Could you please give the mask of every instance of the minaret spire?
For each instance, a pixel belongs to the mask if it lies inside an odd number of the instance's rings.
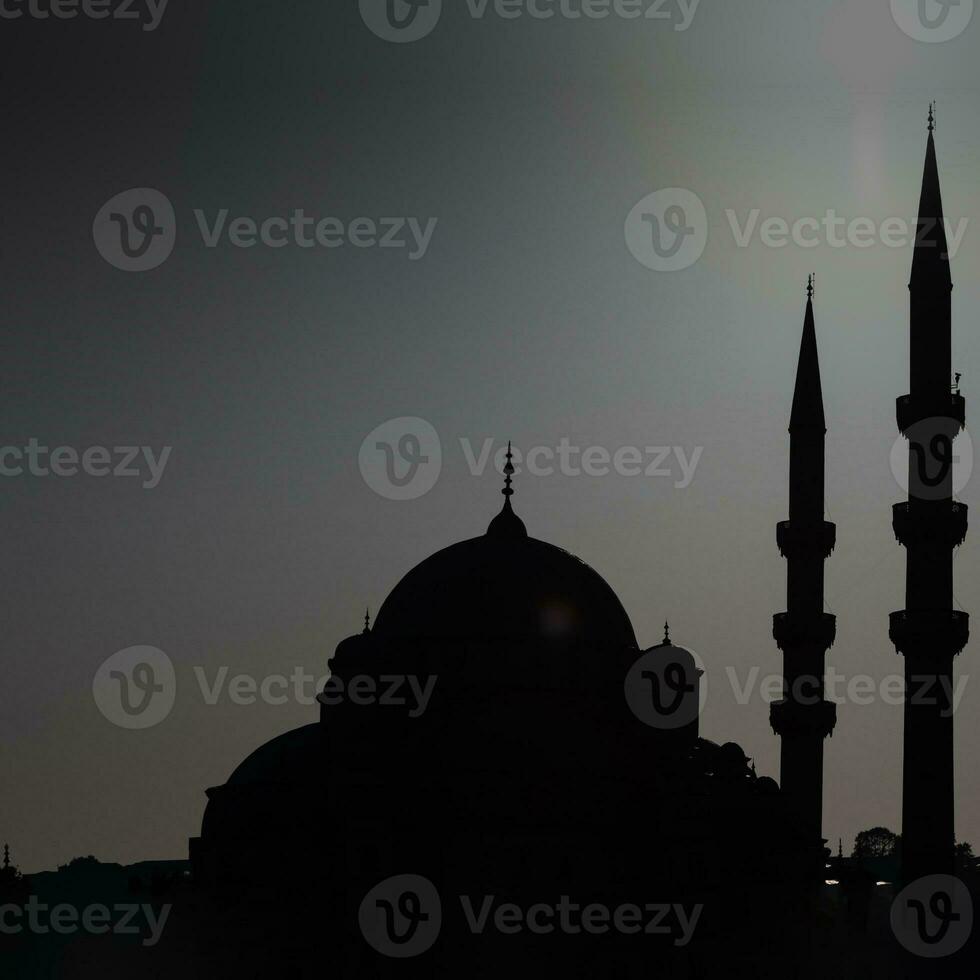
[[[945,218],[942,199],[935,141],[935,103],[930,103],[928,134],[919,203],[916,238],[913,256],[912,273],[912,285],[934,279],[938,284],[952,289]]]
[[[804,428],[826,430],[813,307],[814,279],[811,273],[807,285],[807,300],[804,325],[800,349],[789,431],[793,432]]]

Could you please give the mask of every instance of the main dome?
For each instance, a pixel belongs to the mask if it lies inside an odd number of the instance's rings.
[[[409,572],[392,591],[377,615],[373,631],[375,638],[399,640],[543,642],[548,644],[630,648],[637,647],[634,630],[619,599],[603,578],[584,562],[560,548],[528,536],[523,524],[510,508],[509,498],[485,535],[457,543],[432,555]]]

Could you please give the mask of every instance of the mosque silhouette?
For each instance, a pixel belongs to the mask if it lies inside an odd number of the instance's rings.
[[[824,658],[835,637],[835,618],[824,611],[823,566],[835,547],[835,526],[824,519],[824,414],[810,277],[791,413],[789,519],[777,526],[777,547],[787,562],[787,608],[773,617],[773,636],[784,657],[785,697],[771,705],[771,726],[781,740],[780,782],[757,774],[740,746],[699,737],[701,665],[668,635],[649,650],[640,646],[622,604],[601,576],[570,553],[532,537],[513,507],[513,466],[508,452],[503,506],[484,533],[441,550],[407,573],[362,632],[339,643],[317,722],[276,737],[246,758],[222,785],[209,789],[201,834],[189,843],[213,975],[377,977],[543,975],[554,970],[572,978],[820,976],[831,962],[842,977],[859,972],[828,950],[819,897],[829,874],[851,886],[850,927],[863,931],[868,896],[843,857],[832,859],[821,830],[824,739],[835,729],[835,705],[824,699]],[[894,532],[907,551],[907,607],[891,616],[889,636],[904,656],[908,680],[947,677],[968,636],[968,616],[952,609],[952,550],[966,536],[966,506],[953,501],[951,441],[964,422],[964,399],[950,384],[950,276],[931,111],[911,280],[911,391],[897,401],[899,427],[910,442],[910,499],[894,507]],[[953,871],[952,711],[908,701],[905,710],[902,884]],[[881,953],[875,964],[861,963],[860,976],[922,975],[922,962]]]

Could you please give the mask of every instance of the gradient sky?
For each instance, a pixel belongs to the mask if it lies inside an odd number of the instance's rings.
[[[839,626],[828,660],[842,675],[883,679],[904,667],[887,638],[887,613],[904,605],[904,554],[890,531],[890,505],[904,496],[889,468],[895,397],[907,391],[908,249],[736,246],[725,210],[781,217],[914,218],[924,150],[926,102],[939,100],[938,150],[947,216],[972,222],[954,262],[954,358],[972,419],[979,368],[980,154],[978,19],[947,44],[917,42],[898,30],[886,0],[816,0],[805,5],[703,0],[686,32],[661,21],[472,18],[463,2],[448,3],[433,34],[415,44],[386,44],[367,29],[353,0],[173,0],[156,32],[125,22],[3,20],[5,153],[3,445],[174,447],[159,487],[121,478],[3,477],[5,575],[0,831],[24,871],[47,869],[82,853],[122,862],[186,856],[186,838],[199,833],[205,793],[266,738],[317,718],[308,706],[204,704],[193,669],[267,676],[301,667],[321,675],[332,650],[420,559],[451,542],[481,533],[500,505],[498,474],[471,475],[459,440],[538,445],[704,447],[692,484],[680,490],[669,477],[517,477],[514,504],[532,534],[581,555],[618,591],[643,646],[659,641],[662,621],[706,663],[709,687],[701,734],[739,742],[764,774],[778,773],[778,747],[759,686],[739,705],[726,671],[745,685],[781,670],[770,617],[785,607],[785,566],[776,549],[774,524],[787,516],[787,426],[808,272],[817,272],[817,324],[828,425],[828,518],[838,523],[838,547],[827,567],[827,603]],[[835,842],[877,823],[900,829],[902,707],[845,702],[826,752],[825,835]],[[401,250],[204,247],[191,214],[222,210],[259,219],[304,209],[317,217],[438,217],[429,253],[412,263]],[[178,702],[166,721],[146,731],[122,731],[103,718],[92,697],[92,675],[111,653],[141,643],[164,649],[177,666]],[[151,273],[123,273],[102,260],[92,241],[92,219],[109,198],[132,187],[156,187],[173,201],[180,230],[173,256]],[[440,433],[445,465],[435,489],[415,501],[391,502],[368,489],[357,466],[360,443],[375,426],[395,416],[421,416]],[[622,224],[636,201],[661,187],[687,187],[705,202],[710,236],[702,259],[683,272],[653,273],[627,251]],[[980,683],[968,683],[957,717],[957,835],[980,845],[980,774],[970,754],[980,735]],[[977,531],[956,554],[957,603],[974,611],[980,574]],[[977,653],[968,645],[956,668],[969,677]],[[960,498],[976,506],[975,479]]]

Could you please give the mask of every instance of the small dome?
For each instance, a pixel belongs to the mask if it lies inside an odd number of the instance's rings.
[[[564,550],[528,536],[522,521],[512,512],[509,499],[484,536],[460,542],[434,554],[410,571],[389,595],[378,614],[372,634],[377,639],[544,642],[565,645],[589,644],[599,647],[636,648],[636,640],[630,620],[613,590],[590,566]]]

